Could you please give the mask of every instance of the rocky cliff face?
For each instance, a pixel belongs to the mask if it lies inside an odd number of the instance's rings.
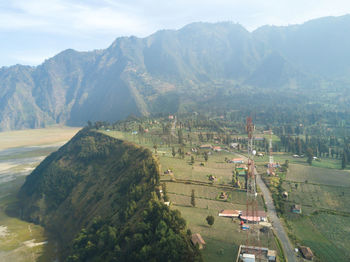
[[[226,23],[193,23],[179,30],[164,30],[142,39],[134,37],[118,38],[108,49],[89,52],[77,52],[73,50],[66,50],[37,67],[17,66],[0,69],[0,130],[41,127],[49,124],[60,123],[72,125],[84,125],[88,120],[95,121],[100,120],[113,121],[124,118],[130,114],[141,115],[182,111],[199,104],[204,104],[215,97],[228,98],[236,96],[249,96],[259,93],[293,92],[305,96],[310,100],[314,98],[316,89],[331,92],[340,87],[345,95],[348,86],[350,65],[350,39],[346,31],[350,26],[350,16],[315,19],[302,25],[283,27],[264,26],[251,33],[238,24]],[[231,103],[231,107],[237,107],[236,103]]]

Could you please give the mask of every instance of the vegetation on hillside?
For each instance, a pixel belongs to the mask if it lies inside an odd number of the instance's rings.
[[[134,145],[84,128],[69,142],[59,150],[48,157],[28,176],[20,192],[22,217],[41,224],[59,239],[62,258],[66,258],[70,261],[165,261],[201,261],[201,257],[197,248],[193,246],[185,232],[186,223],[177,211],[172,211],[160,201],[159,186],[159,169],[157,161],[149,150]]]

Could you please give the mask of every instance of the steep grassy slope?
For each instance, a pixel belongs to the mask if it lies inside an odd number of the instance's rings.
[[[185,223],[178,212],[172,211],[158,200],[156,189],[159,179],[159,173],[157,161],[153,157],[150,151],[105,135],[84,129],[62,148],[45,159],[27,178],[20,192],[22,218],[41,224],[56,236],[61,244],[61,255],[71,261],[165,261],[200,261],[200,256],[196,248],[190,244],[188,236],[184,233]]]

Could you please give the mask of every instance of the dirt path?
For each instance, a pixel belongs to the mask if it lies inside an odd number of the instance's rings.
[[[297,261],[297,259],[295,255],[293,246],[292,246],[279,218],[277,216],[276,210],[273,201],[272,197],[269,190],[265,184],[262,180],[260,175],[257,172],[255,168],[256,180],[257,184],[261,190],[263,194],[268,211],[268,216],[276,232],[276,233],[282,244],[284,249],[285,255],[287,258],[288,262],[292,262]]]

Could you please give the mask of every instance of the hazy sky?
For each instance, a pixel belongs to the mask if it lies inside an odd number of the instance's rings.
[[[265,24],[284,25],[299,23],[315,18],[326,16],[337,16],[350,13],[350,0],[344,0],[207,0],[84,0],[0,0],[0,66],[6,66],[18,63],[22,64],[35,65],[42,63],[45,59],[51,57],[64,49],[71,48],[81,51],[105,48],[111,44],[117,37],[133,35],[144,37],[160,29],[177,29],[191,22],[204,21],[212,22],[223,21],[238,22],[249,30],[253,30],[258,27]]]

